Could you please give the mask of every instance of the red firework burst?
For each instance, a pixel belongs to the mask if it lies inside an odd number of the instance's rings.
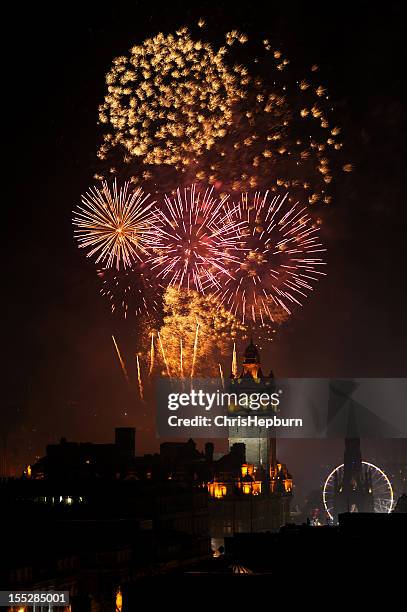
[[[219,289],[230,276],[230,266],[237,265],[241,245],[240,222],[236,217],[237,207],[225,206],[228,196],[223,196],[219,199],[213,195],[213,187],[202,191],[193,184],[190,188],[178,189],[172,198],[165,196],[164,207],[155,210],[157,238],[156,244],[153,249],[153,254],[149,259],[150,268],[165,285],[173,285],[181,288],[197,290],[202,293]]]
[[[291,308],[296,305],[302,306],[302,301],[313,288],[313,284],[324,274],[322,268],[326,265],[321,256],[326,250],[320,241],[320,229],[307,212],[307,207],[298,202],[291,203],[288,194],[269,197],[269,191],[263,194],[256,192],[254,197],[243,193],[237,208],[237,216],[241,231],[244,236],[244,248],[239,251],[239,262],[231,262],[229,275],[217,293],[223,306],[245,321],[249,319],[264,324],[269,321],[277,323],[291,314]],[[233,214],[236,215],[236,206],[233,206]]]

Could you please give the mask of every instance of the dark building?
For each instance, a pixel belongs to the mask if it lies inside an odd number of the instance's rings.
[[[371,576],[373,560],[388,552],[392,542],[400,542],[401,546],[407,529],[407,515],[369,513],[342,513],[336,526],[287,525],[281,528],[278,533],[241,533],[225,540],[226,555],[236,563],[245,567],[255,574],[268,574],[280,584],[279,579],[283,581],[288,566],[296,584],[303,579],[308,585],[318,583],[324,576],[328,579],[333,575],[367,577]],[[380,576],[395,577],[398,570],[402,570],[401,556],[395,554],[388,554],[385,563],[380,563]]]
[[[134,470],[135,462],[135,428],[115,428],[115,443],[98,444],[67,441],[64,437],[59,444],[51,444],[46,447],[46,455],[33,465],[27,468],[32,478],[37,479],[45,478],[49,480],[57,479],[112,478],[130,477]]]
[[[404,495],[401,495],[399,499],[398,499],[393,511],[395,513],[401,513],[406,514],[407,512],[407,494],[402,494]]]
[[[345,440],[344,463],[342,477],[340,481],[335,471],[333,517],[336,522],[338,519],[338,515],[346,512],[359,512],[370,513],[374,512],[374,498],[372,482],[372,475],[370,467],[363,465],[360,442],[360,438],[356,437],[347,437]],[[355,423],[354,411],[352,409],[349,416],[348,432],[353,434],[357,431]]]
[[[116,428],[114,443],[102,444],[74,442],[62,438],[59,444],[48,444],[44,457],[26,469],[22,478],[0,480],[0,502],[8,529],[14,536],[4,546],[0,568],[2,584],[11,589],[55,588],[69,591],[72,598],[72,612],[112,610],[122,600],[123,610],[131,610],[137,591],[137,581],[171,572],[180,572],[212,558],[211,541],[215,550],[223,543],[223,537],[243,532],[275,531],[288,520],[293,478],[275,457],[272,465],[253,464],[247,461],[245,443],[232,443],[229,453],[215,460],[213,443],[208,442],[202,452],[198,450],[194,441],[161,443],[159,454],[136,457],[136,436],[133,428]]]
[[[0,561],[0,582],[3,588],[14,590],[56,589],[69,591],[72,597],[72,612],[114,610],[116,599],[123,598],[123,610],[129,609],[127,593],[131,592],[131,585],[146,576],[179,569],[211,556],[209,529],[208,494],[201,482],[172,479],[162,465],[159,455],[135,458],[135,429],[118,428],[113,444],[78,443],[61,440],[60,444],[48,445],[46,456],[27,469],[23,478],[0,480],[0,501],[3,519],[2,555]]]

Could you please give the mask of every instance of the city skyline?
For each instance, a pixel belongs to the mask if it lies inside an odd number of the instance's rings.
[[[7,379],[5,425],[9,416],[11,428],[18,409],[18,429],[13,451],[18,469],[32,456],[41,455],[46,444],[61,437],[99,441],[108,440],[113,426],[129,424],[139,428],[141,452],[157,449],[153,416],[146,406],[138,403],[136,387],[127,388],[111,342],[113,332],[127,360],[131,360],[138,341],[135,331],[118,317],[112,317],[107,304],[99,294],[99,283],[90,262],[85,261],[74,245],[70,217],[72,208],[91,181],[96,162],[94,152],[99,136],[96,111],[103,95],[103,78],[112,58],[149,35],[205,18],[212,29],[217,22],[224,30],[235,25],[261,35],[267,26],[276,41],[294,57],[301,54],[307,63],[317,62],[338,110],[348,155],[355,171],[335,182],[333,205],[327,209],[323,230],[328,249],[329,274],[295,317],[278,329],[275,340],[261,352],[267,368],[272,368],[278,376],[404,376],[405,300],[402,284],[404,210],[402,206],[401,137],[397,124],[402,113],[398,93],[403,86],[398,49],[402,39],[397,4],[391,4],[383,15],[377,8],[352,7],[353,19],[349,21],[346,5],[333,22],[318,5],[306,10],[295,1],[285,7],[273,6],[270,12],[256,3],[231,14],[220,4],[214,13],[205,2],[185,11],[181,2],[164,11],[135,4],[128,20],[122,21],[119,8],[105,14],[83,9],[80,15],[72,9],[54,30],[48,28],[40,10],[20,20],[22,37],[32,49],[31,63],[40,66],[47,84],[39,88],[36,71],[29,71],[23,96],[15,100],[15,113],[27,119],[17,122],[18,175],[8,226],[18,228],[19,249],[12,231],[8,235],[11,273],[6,280],[6,293],[12,301],[7,318],[3,371]],[[332,464],[341,453],[339,442],[329,445],[303,442],[290,452],[301,473],[301,454],[309,455],[316,465]],[[387,444],[376,450],[377,443],[366,441],[367,454],[372,460],[389,452]],[[25,47],[16,50],[16,63],[25,62]],[[305,489],[316,485],[304,472]],[[374,53],[377,39],[383,40],[379,54]],[[11,83],[19,73],[11,69]]]

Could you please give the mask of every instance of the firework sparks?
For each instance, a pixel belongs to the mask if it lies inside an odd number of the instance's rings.
[[[142,159],[142,164],[153,165],[171,164],[179,168],[187,166],[198,156],[211,147],[216,139],[221,138],[232,120],[232,108],[235,102],[244,95],[239,77],[239,69],[228,68],[223,61],[224,50],[214,51],[210,44],[193,40],[187,28],[181,28],[174,34],[165,35],[161,33],[132,48],[127,56],[117,57],[106,77],[107,91],[104,102],[99,109],[99,120],[106,128],[104,142],[99,150],[99,157],[103,160],[112,148],[119,146],[125,151],[125,161],[134,158]]]
[[[146,203],[150,196],[145,194],[140,188],[133,190],[129,189],[129,182],[119,189],[115,180],[111,189],[105,181],[100,189],[96,187],[90,189],[82,198],[82,205],[78,205],[74,213],[73,224],[78,228],[74,232],[80,248],[88,249],[87,257],[96,257],[96,263],[108,268],[115,266],[117,270],[131,267],[134,261],[141,261],[146,252],[148,245],[153,243],[154,230],[152,224],[153,215],[151,209],[154,202]]]
[[[338,153],[342,148],[340,129],[332,119],[333,109],[329,94],[320,80],[318,66],[312,66],[306,75],[296,75],[295,64],[273,47],[269,40],[250,40],[253,52],[246,55],[246,65],[241,64],[241,48],[248,40],[248,36],[238,31],[227,32],[219,48],[203,40],[194,40],[188,28],[181,28],[173,34],[165,35],[161,33],[132,48],[128,55],[116,58],[106,77],[107,90],[103,104],[99,107],[99,121],[106,131],[98,155],[109,167],[109,171],[127,175],[135,183],[152,179],[152,183],[162,182],[163,169],[187,173],[188,180],[204,182],[235,191],[270,188],[276,190],[282,186],[307,198],[309,203],[330,203],[329,187],[337,170],[346,172],[352,170],[351,164],[337,161]]]
[[[128,384],[130,383],[126,367],[119,348],[115,338],[112,334],[112,338],[114,345],[118,358],[122,371],[126,381]]]
[[[164,318],[159,334],[162,345],[161,353],[168,375],[189,375],[193,372],[194,376],[208,375],[212,376],[218,373],[217,363],[228,354],[230,338],[234,338],[245,333],[245,328],[234,316],[220,305],[214,296],[203,296],[194,291],[188,292],[184,289],[179,289],[175,287],[168,287],[164,295]]]
[[[156,282],[149,272],[144,262],[133,262],[132,267],[127,269],[118,271],[114,268],[106,269],[99,269],[97,273],[102,285],[99,293],[104,296],[109,302],[112,314],[120,314],[125,319],[139,316],[144,314],[155,315],[159,312],[162,289]]]
[[[293,305],[301,305],[308,292],[313,290],[312,284],[325,274],[321,269],[325,264],[322,257],[326,250],[320,242],[319,227],[310,217],[306,208],[297,202],[292,205],[287,193],[284,197],[276,196],[269,198],[268,191],[263,194],[257,192],[253,198],[246,194],[242,195],[239,209],[241,218],[246,221],[245,236],[245,245],[242,259],[232,270],[232,278],[228,277],[219,295],[221,303],[234,314],[241,317],[243,321],[250,319],[263,325],[270,321],[276,322],[277,317],[290,315]]]
[[[75,234],[80,247],[98,262],[103,294],[110,300],[112,312],[121,312],[127,319],[132,313],[143,331],[159,330],[157,356],[152,333],[149,361],[149,377],[159,362],[168,376],[207,371],[204,357],[219,349],[222,355],[215,357],[211,374],[217,371],[217,362],[223,358],[225,344],[245,330],[247,321],[255,322],[253,333],[271,339],[276,326],[287,320],[324,273],[323,249],[318,230],[306,206],[331,202],[329,190],[337,171],[352,172],[352,164],[338,158],[343,145],[340,127],[333,120],[333,108],[326,87],[321,83],[317,65],[312,66],[308,74],[298,75],[294,64],[267,40],[250,40],[251,53],[241,53],[249,37],[236,30],[227,33],[219,45],[205,41],[204,22],[199,20],[199,41],[185,27],[169,35],[159,34],[133,47],[127,55],[115,59],[106,77],[107,90],[98,114],[105,138],[98,152],[102,167],[97,178],[102,180],[106,170],[143,186],[144,190],[167,195],[154,209],[148,195],[126,182],[120,190],[115,182],[88,191],[74,215]],[[210,185],[204,189],[194,186],[172,190],[183,172],[182,186],[194,183]],[[225,193],[244,192],[240,202],[231,202]],[[234,347],[232,371],[238,369]],[[289,191],[291,196],[279,197],[280,190]]]
[[[166,196],[164,208],[155,210],[156,219],[157,244],[154,250],[156,254],[149,259],[149,266],[165,284],[195,290],[203,293],[208,289],[220,287],[220,279],[230,274],[228,270],[231,263],[238,261],[238,251],[240,247],[240,224],[236,221],[233,207],[225,208],[226,196],[218,200],[213,196],[213,189],[206,189],[203,193],[194,185],[182,191],[178,189],[173,199]]]

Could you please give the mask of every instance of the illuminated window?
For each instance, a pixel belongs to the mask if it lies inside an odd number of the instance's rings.
[[[293,487],[293,481],[290,479],[285,479],[284,483],[285,491],[287,492],[291,492]]]
[[[257,495],[261,494],[261,489],[262,485],[261,481],[256,481],[252,483],[252,491],[253,495]]]
[[[251,476],[253,476],[255,470],[253,464],[243,464],[241,467],[241,473],[242,477],[244,477],[248,475]]]
[[[115,608],[116,612],[122,612],[123,601],[122,594],[120,586],[116,591]]]
[[[227,487],[222,483],[216,482],[210,482],[212,483],[208,483],[208,491],[211,497],[218,498],[218,499],[223,497],[226,496],[227,491]]]

